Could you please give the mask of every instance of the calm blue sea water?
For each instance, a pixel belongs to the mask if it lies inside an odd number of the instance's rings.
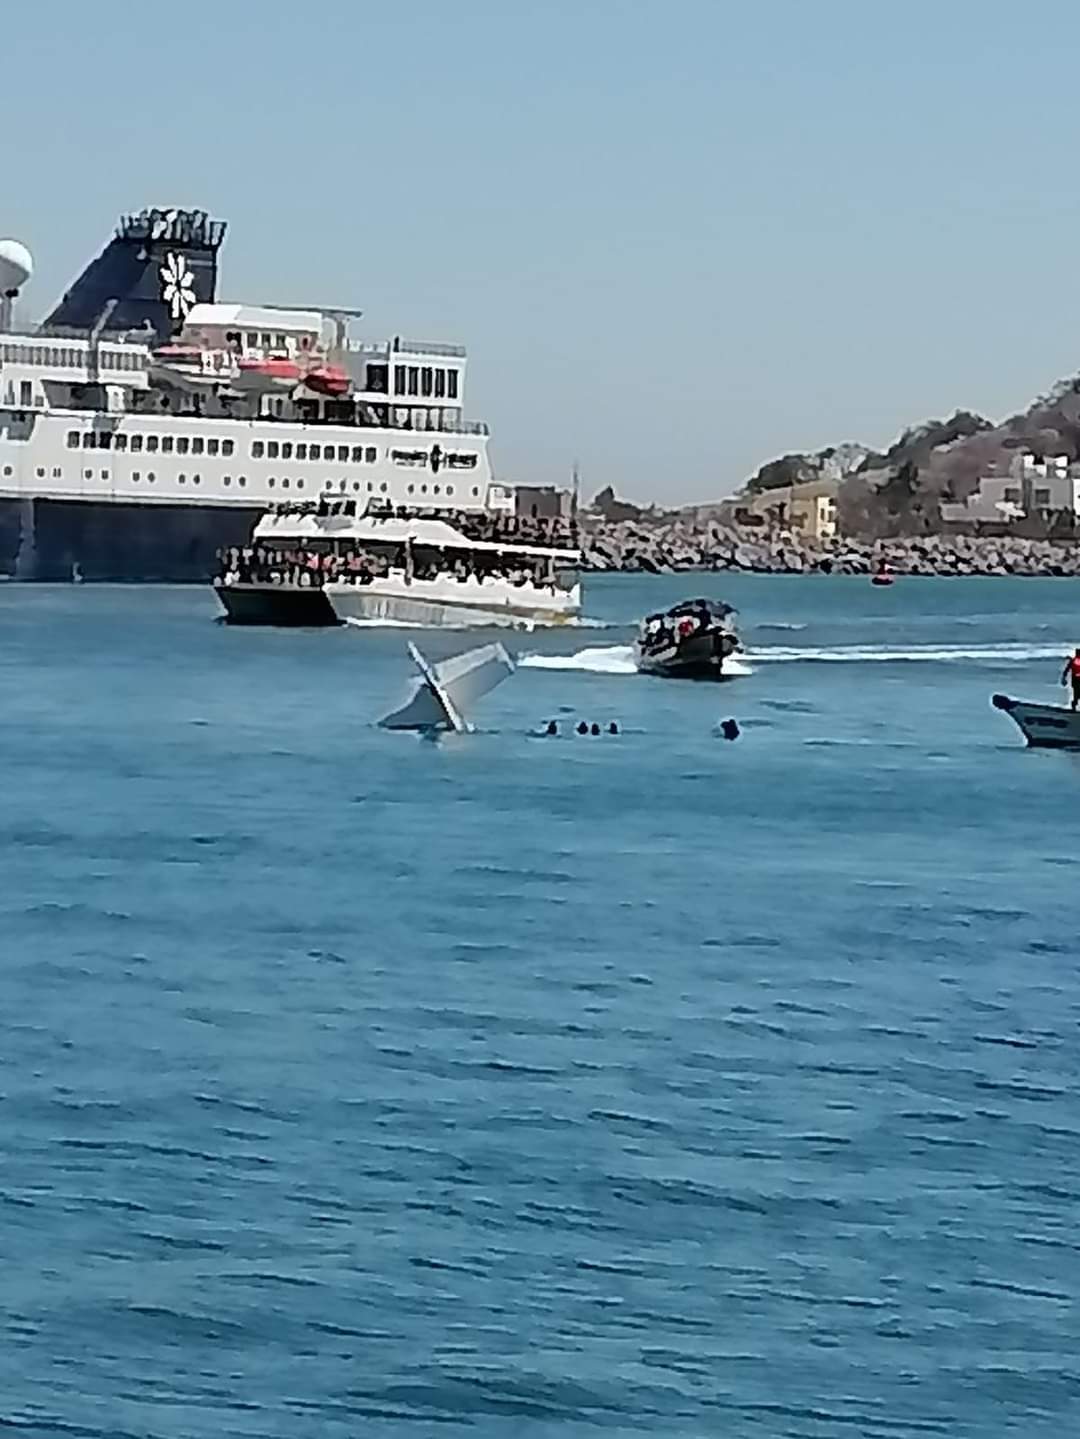
[[[1070,1435],[1080,1430],[1080,979],[1077,972],[1080,762],[1031,752],[987,701],[994,689],[1052,699],[1065,648],[1080,642],[1080,589],[1066,581],[905,581],[882,593],[855,579],[594,579],[587,608],[609,628],[521,640],[532,657],[476,714],[485,731],[436,745],[370,728],[407,679],[403,632],[298,633],[223,629],[205,593],[147,589],[0,587],[0,1426],[27,1436],[415,1436],[756,1435],[808,1439]],[[738,602],[753,672],[727,687],[685,686],[626,674],[627,622],[695,589]],[[535,739],[533,728],[553,715],[623,723],[620,737]],[[728,714],[744,727],[736,745],[712,734]]]

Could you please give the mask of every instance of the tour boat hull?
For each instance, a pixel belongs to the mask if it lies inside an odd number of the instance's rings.
[[[215,580],[214,589],[225,612],[225,622],[234,625],[319,628],[336,626],[341,623],[322,587],[238,582],[230,584]]]
[[[1020,730],[1031,748],[1080,750],[1080,714],[1065,707],[1042,704],[1013,699],[1000,693],[992,697],[993,706],[1009,716]]]
[[[327,597],[340,620],[353,623],[413,625],[426,628],[476,628],[499,627],[526,628],[574,623],[581,609],[578,590],[559,597],[530,597],[527,592],[505,593],[515,588],[451,582],[445,579],[405,583],[392,578],[365,583],[332,582],[326,586]]]

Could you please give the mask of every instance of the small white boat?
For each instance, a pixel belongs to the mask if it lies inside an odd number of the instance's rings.
[[[1018,700],[996,693],[992,698],[993,706],[1009,716],[1021,731],[1030,747],[1036,748],[1080,750],[1080,713],[1065,707]]]

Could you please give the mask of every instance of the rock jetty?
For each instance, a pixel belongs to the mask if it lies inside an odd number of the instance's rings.
[[[1080,543],[1074,540],[1036,540],[1017,537],[983,537],[934,535],[873,541],[848,538],[814,542],[791,534],[769,534],[677,519],[648,523],[590,518],[583,518],[581,538],[585,570],[665,573],[703,571],[864,575],[876,572],[883,559],[897,574],[953,576],[975,575],[1080,576]]]

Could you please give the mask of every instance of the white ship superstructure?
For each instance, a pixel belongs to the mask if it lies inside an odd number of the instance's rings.
[[[223,304],[212,298],[223,226],[196,212],[152,211],[129,218],[38,333],[0,333],[0,575],[65,578],[76,566],[86,578],[204,579],[212,572],[218,547],[245,542],[258,518],[275,503],[333,495],[419,514],[490,509],[493,496],[486,427],[463,417],[466,353],[461,347],[394,338],[374,344],[349,339],[350,312]]]

